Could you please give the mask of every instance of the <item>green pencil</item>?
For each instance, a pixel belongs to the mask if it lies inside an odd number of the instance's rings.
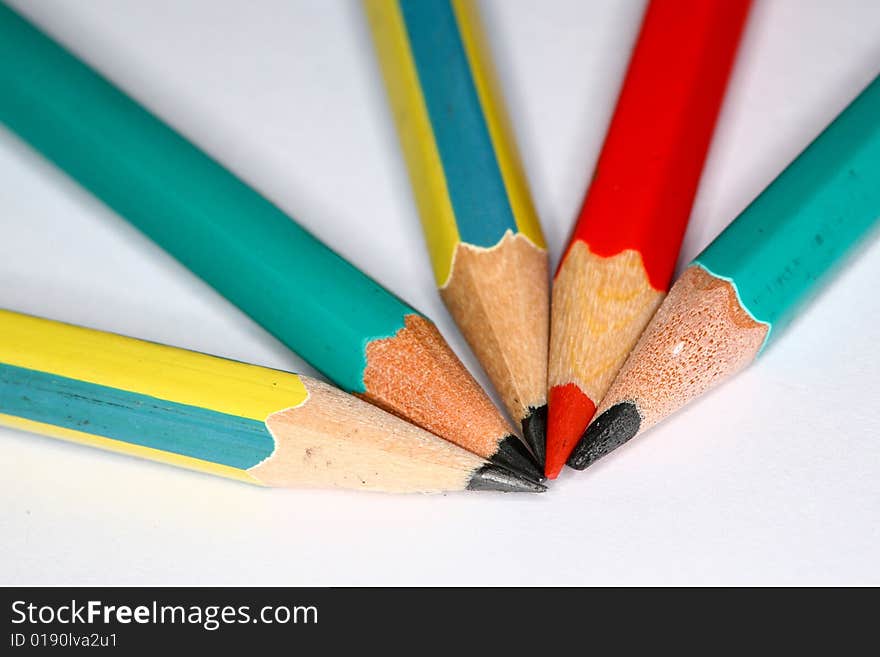
[[[597,415],[567,463],[581,470],[751,363],[790,320],[820,280],[880,219],[880,80],[878,76],[684,271],[638,342],[598,409]]]
[[[526,448],[429,320],[375,282],[305,231],[273,204],[54,41],[4,5],[0,4],[0,121],[206,281],[337,385],[473,452],[516,471],[541,477]]]

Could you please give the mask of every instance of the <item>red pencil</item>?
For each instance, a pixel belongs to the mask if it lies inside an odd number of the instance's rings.
[[[751,0],[650,0],[596,170],[571,239],[555,277],[552,298],[546,476],[555,478],[583,433],[612,380],[668,290],[702,170]]]

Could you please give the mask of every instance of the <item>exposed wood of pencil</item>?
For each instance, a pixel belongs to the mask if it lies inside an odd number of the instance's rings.
[[[533,414],[543,413],[546,402],[547,377],[546,373],[549,301],[547,292],[548,264],[546,251],[536,247],[525,236],[508,232],[494,248],[482,249],[460,242],[457,247],[449,280],[440,292],[453,317],[498,391],[508,411],[527,434]],[[543,436],[531,446],[543,446]],[[543,453],[536,455],[543,461]]]
[[[755,359],[767,335],[769,325],[755,321],[742,306],[731,283],[713,276],[698,265],[690,265],[678,280],[648,326],[597,409],[597,417],[572,454],[568,464],[583,469],[739,371]]]
[[[555,477],[564,465],[569,454],[581,437],[595,410],[646,325],[663,299],[664,294],[652,287],[645,271],[640,252],[627,250],[615,256],[603,257],[591,253],[587,244],[579,241],[573,244],[556,277],[553,292],[553,331],[551,337],[549,376],[551,410],[549,436],[554,443],[548,446],[546,469],[547,476]]]
[[[367,366],[364,373],[366,388],[365,398],[389,411],[405,408],[409,419],[424,428],[446,438],[470,451],[511,469],[534,478],[541,478],[541,473],[523,450],[517,447],[520,442],[482,389],[451,350],[433,323],[418,315],[407,315],[406,326],[393,337],[374,341],[367,346]]]
[[[309,393],[309,400],[299,407],[278,412],[267,419],[266,423],[276,442],[276,450],[271,457],[248,472],[266,485],[327,488],[344,488],[393,492],[436,492],[472,489],[541,492],[542,486],[489,464],[486,460],[384,411],[330,386],[302,376]]]

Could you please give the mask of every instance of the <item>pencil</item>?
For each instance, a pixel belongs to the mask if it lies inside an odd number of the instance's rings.
[[[444,302],[539,461],[543,463],[546,420],[546,379],[549,319],[548,254],[490,64],[474,2],[463,0],[367,0],[365,4],[423,227],[437,285]]]
[[[581,470],[751,363],[793,318],[798,308],[815,289],[818,282],[880,218],[880,80],[878,76],[684,271],[634,349],[600,406],[598,414],[568,462]]]
[[[648,6],[600,156],[571,239],[553,282],[549,378],[549,408],[546,476],[555,478],[586,429],[602,397],[668,290],[735,55],[750,5],[750,0],[652,0]]]
[[[541,491],[543,486],[491,464],[480,457],[335,388],[312,378],[7,311],[0,309],[0,421],[2,425],[255,484],[286,487],[334,488],[394,492],[435,492],[464,490]]]
[[[7,7],[0,4],[0,120],[68,174],[183,263],[337,385],[479,455],[539,478],[540,474],[510,426],[449,347],[433,323],[322,244],[261,195]]]

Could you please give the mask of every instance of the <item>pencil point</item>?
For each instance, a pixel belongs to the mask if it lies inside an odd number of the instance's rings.
[[[523,442],[513,435],[507,435],[499,444],[498,451],[489,459],[494,463],[506,469],[524,476],[535,481],[543,481],[544,477],[542,471],[535,463],[534,459]]]
[[[546,491],[546,486],[501,467],[493,465],[485,465],[474,473],[467,487],[468,490],[483,491],[518,492],[528,492],[541,493]]]
[[[539,466],[543,468],[545,459],[545,454],[548,408],[546,403],[536,408],[529,406],[528,413],[522,420],[521,424],[524,438],[531,448]]]
[[[551,387],[549,393],[549,411],[547,429],[547,444],[545,474],[549,479],[556,479],[572,451],[582,437],[596,409],[592,400],[574,383],[567,384]]]
[[[567,463],[571,467],[578,470],[582,470],[628,441],[638,433],[641,423],[641,417],[634,402],[622,402],[614,405],[601,414],[587,429],[582,438],[573,451]]]

